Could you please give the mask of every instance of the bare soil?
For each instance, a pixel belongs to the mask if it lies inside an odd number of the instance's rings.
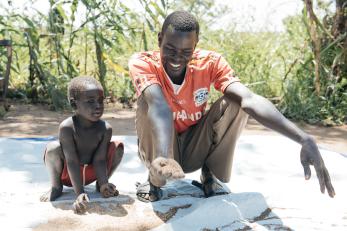
[[[72,112],[60,112],[49,110],[49,106],[43,105],[24,104],[16,102],[11,102],[11,106],[9,111],[0,121],[0,137],[36,137],[57,136],[58,127],[61,121],[70,116],[71,116]],[[303,123],[295,123],[301,128],[308,133],[313,136],[321,147],[341,153],[347,154],[347,125],[333,127],[329,127],[310,125]],[[113,128],[113,135],[136,135],[134,119],[135,121],[135,109],[124,108],[119,104],[107,104],[104,112],[103,119],[109,122]],[[261,125],[253,119],[250,119],[243,133],[244,134],[253,135],[276,135],[277,133]]]

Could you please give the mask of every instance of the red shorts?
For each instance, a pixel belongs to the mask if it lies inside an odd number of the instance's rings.
[[[92,164],[84,166],[85,165],[80,165],[80,170],[82,181],[83,183],[83,177],[84,179],[84,185],[87,185],[93,182],[97,179],[96,176],[95,171]],[[111,169],[114,156],[116,154],[115,150],[120,147],[124,147],[123,143],[118,141],[111,141],[108,147],[107,155],[106,159],[107,169],[107,175],[108,175]],[[72,185],[68,172],[67,167],[66,161],[64,159],[64,164],[63,171],[61,176],[61,180],[63,185],[71,187]]]

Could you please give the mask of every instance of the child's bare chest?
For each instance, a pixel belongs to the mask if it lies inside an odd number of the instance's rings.
[[[91,129],[87,130],[82,130],[75,134],[76,150],[81,164],[91,164],[93,160],[93,158],[98,149],[102,139],[102,135],[100,131]]]

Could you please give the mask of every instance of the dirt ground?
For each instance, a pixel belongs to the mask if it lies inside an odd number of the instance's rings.
[[[51,111],[47,105],[35,105],[12,102],[10,110],[0,121],[0,137],[34,137],[57,136],[57,130],[61,121],[71,115],[71,112],[61,112]],[[335,127],[328,127],[308,125],[303,123],[297,123],[298,126],[314,137],[320,146],[327,149],[341,153],[347,154],[347,125]],[[136,135],[134,122],[135,116],[135,109],[123,109],[121,104],[108,104],[103,115],[103,119],[107,120],[113,126],[113,135]],[[276,133],[262,126],[253,119],[250,119],[243,133],[249,135],[253,134],[262,135],[276,135]]]

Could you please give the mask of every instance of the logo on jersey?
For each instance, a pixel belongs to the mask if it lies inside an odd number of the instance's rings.
[[[197,107],[203,105],[206,101],[207,103],[208,97],[208,89],[206,88],[201,88],[197,90],[193,93],[194,97],[195,106]]]

